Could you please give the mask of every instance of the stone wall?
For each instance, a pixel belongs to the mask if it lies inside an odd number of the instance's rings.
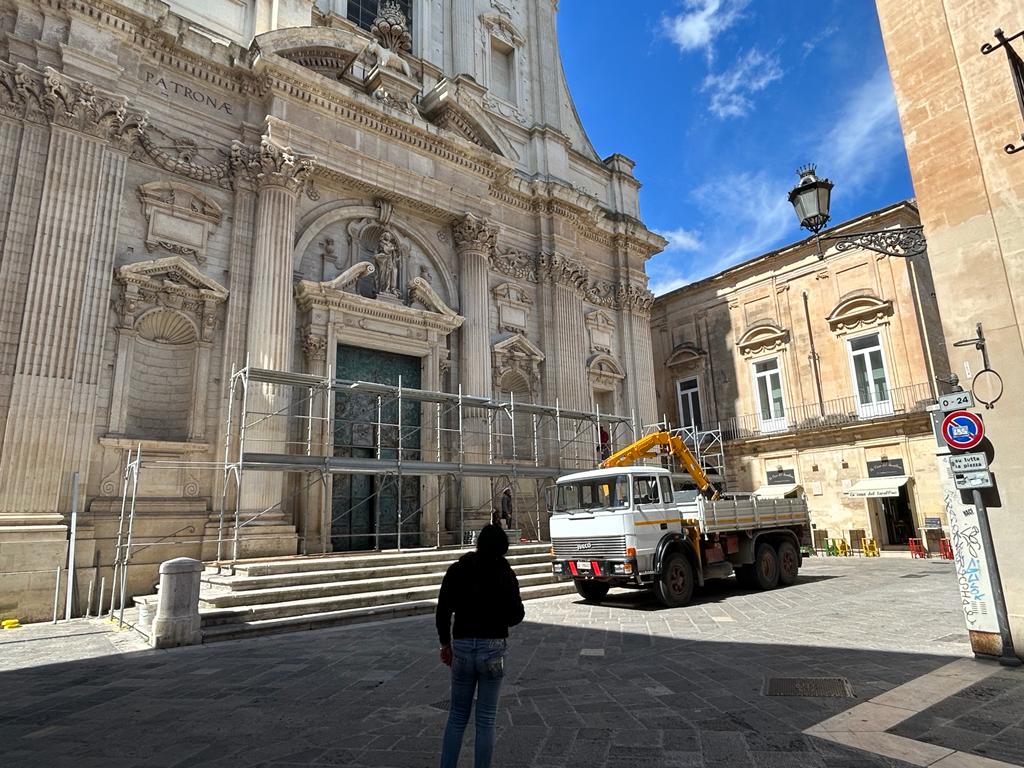
[[[966,388],[972,387],[984,361],[975,347],[953,347],[954,342],[975,337],[977,323],[982,324],[991,366],[1001,375],[1006,391],[993,410],[981,410],[996,455],[992,465],[999,489],[989,500],[992,530],[1018,655],[1024,647],[1024,571],[1014,566],[1024,545],[1024,529],[1020,524],[1021,500],[1024,496],[1024,458],[1016,448],[1024,421],[1024,400],[1018,392],[1024,371],[1024,337],[1019,320],[1024,302],[1024,212],[1024,154],[1007,154],[1006,145],[1020,147],[1021,115],[1004,49],[983,56],[981,46],[998,44],[992,30],[1003,29],[1008,37],[1017,34],[1024,23],[1016,0],[876,0],[907,149],[911,173],[933,261],[934,280],[951,367]],[[1018,56],[1024,54],[1020,39],[1014,43]]]

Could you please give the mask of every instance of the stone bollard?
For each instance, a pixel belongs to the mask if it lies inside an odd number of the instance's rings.
[[[203,565],[200,561],[189,558],[177,558],[161,563],[159,570],[160,575],[157,607],[150,634],[150,644],[155,648],[167,648],[197,644],[201,642],[199,603],[200,581]]]

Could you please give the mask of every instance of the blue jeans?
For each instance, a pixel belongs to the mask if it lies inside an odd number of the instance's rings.
[[[452,644],[453,652],[451,699],[449,717],[444,734],[440,766],[444,768],[455,768],[458,762],[463,735],[468,722],[475,689],[477,694],[475,723],[476,727],[474,768],[490,768],[495,742],[495,723],[499,694],[504,672],[504,658],[506,650],[506,641],[502,639],[455,639]]]

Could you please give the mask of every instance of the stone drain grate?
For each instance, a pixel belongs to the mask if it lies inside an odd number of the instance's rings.
[[[807,678],[765,678],[763,690],[763,696],[814,697],[853,697],[852,687],[848,679],[839,677]]]
[[[450,699],[445,698],[438,701],[434,702],[429,705],[432,708],[442,711],[448,711],[450,706]]]

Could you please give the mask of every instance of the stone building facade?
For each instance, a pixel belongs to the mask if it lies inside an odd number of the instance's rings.
[[[964,388],[991,402],[1000,390],[993,375],[981,374],[985,362],[977,346],[953,344],[976,337],[980,322],[991,367],[1002,379],[1002,395],[990,411],[979,405],[994,452],[992,467],[998,489],[990,493],[987,502],[1016,653],[1024,655],[1024,571],[1018,565],[1024,542],[1021,509],[1024,496],[1024,456],[1017,448],[1024,423],[1024,332],[1020,320],[1024,298],[1024,149],[1024,82],[1015,82],[1005,49],[993,33],[1002,29],[1007,39],[1024,32],[1024,14],[1018,0],[876,0],[916,195],[932,259],[935,286],[952,368]],[[1024,38],[1010,41],[1018,63],[1024,54]],[[981,51],[985,45],[994,47],[987,55]]]
[[[129,592],[151,591],[158,561],[180,555],[209,558],[225,430],[225,395],[230,372],[241,365],[342,376],[355,362],[386,373],[407,369],[420,387],[490,397],[507,391],[539,403],[630,413],[649,423],[656,412],[645,261],[665,244],[641,223],[632,161],[618,154],[601,160],[583,132],[562,73],[556,35],[557,0],[322,0],[204,2],[0,1],[0,568],[0,609],[29,620],[49,615],[55,569],[65,558],[72,474],[79,473],[78,591],[110,574],[127,450],[141,444],[147,463],[139,480],[136,536],[148,546],[132,558]],[[327,532],[286,504],[253,529],[253,554],[316,551]],[[253,511],[281,502],[289,483],[277,474],[257,483],[243,502]],[[256,403],[274,407],[273,393],[254,391]],[[284,434],[269,434],[271,448],[284,451]]]
[[[946,525],[935,459],[935,441],[926,409],[935,399],[934,377],[948,372],[927,257],[897,258],[860,247],[840,249],[824,239],[822,259],[812,238],[757,257],[656,299],[652,319],[659,410],[672,424],[723,430],[727,490],[769,497],[805,493],[815,527],[832,538],[856,539],[858,530],[884,548],[904,549],[931,517]],[[833,227],[822,235],[837,235],[919,224],[917,208],[905,201]]]

